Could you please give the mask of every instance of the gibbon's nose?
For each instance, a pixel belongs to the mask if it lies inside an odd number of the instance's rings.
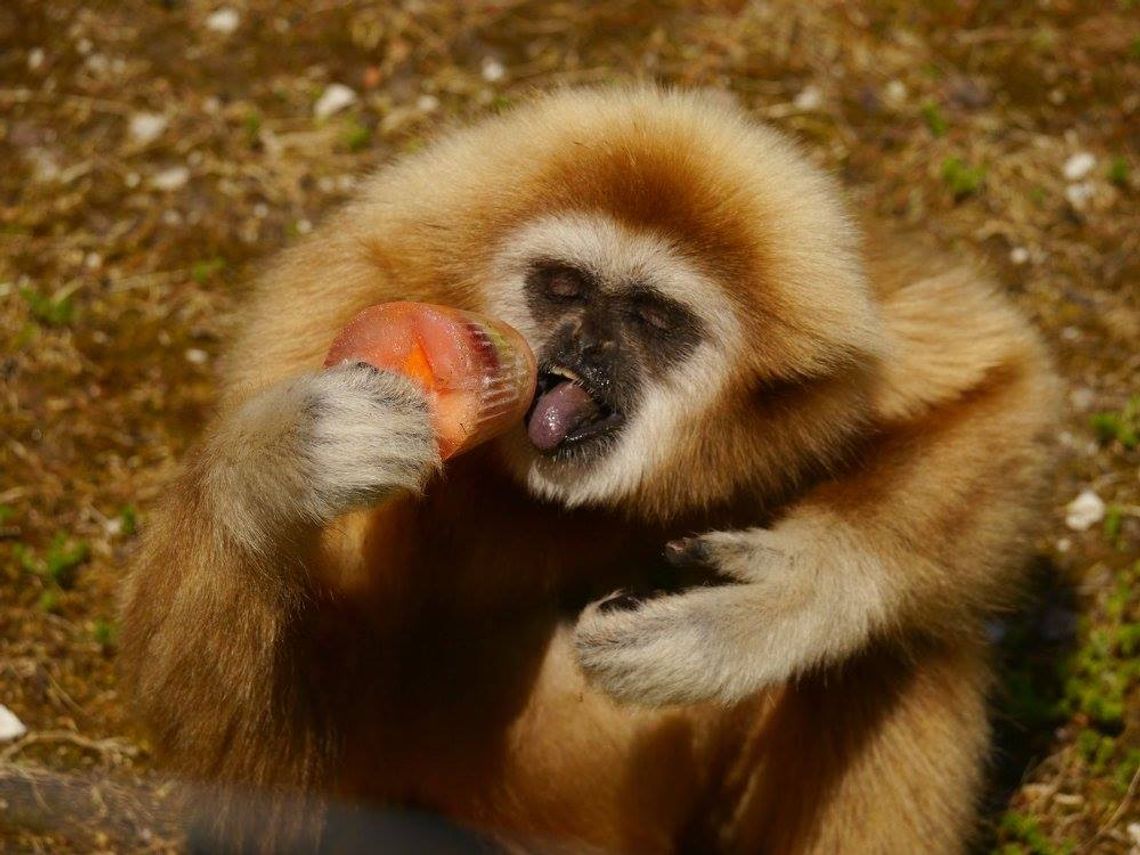
[[[583,357],[598,357],[615,350],[617,346],[615,331],[612,324],[591,314],[587,314],[580,321],[577,331],[577,340],[578,348]]]

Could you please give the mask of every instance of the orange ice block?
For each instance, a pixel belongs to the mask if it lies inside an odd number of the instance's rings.
[[[519,333],[503,322],[448,307],[410,302],[395,302],[372,306],[360,312],[337,335],[325,360],[326,367],[349,361],[361,361],[408,376],[420,384],[428,395],[442,458],[450,458],[500,433],[522,419],[533,397],[536,380],[535,356]]]

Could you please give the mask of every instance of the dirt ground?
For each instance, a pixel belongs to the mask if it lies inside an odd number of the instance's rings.
[[[1036,552],[1033,590],[1022,612],[993,623],[1004,672],[995,701],[998,743],[980,850],[1007,853],[1140,852],[1140,301],[1140,4],[1134,0],[1006,2],[643,2],[442,2],[438,0],[271,2],[5,0],[0,12],[0,702],[27,726],[27,736],[0,742],[0,851],[163,851],[177,839],[162,807],[171,788],[150,772],[151,758],[115,685],[116,589],[153,502],[211,408],[217,364],[232,309],[257,265],[310,228],[372,167],[427,140],[452,122],[507,108],[533,91],[558,85],[650,79],[731,91],[754,112],[797,136],[820,164],[843,176],[857,209],[916,227],[945,245],[978,255],[1047,336],[1070,389],[1051,506]],[[317,107],[333,83],[351,88],[351,102],[325,117]]]

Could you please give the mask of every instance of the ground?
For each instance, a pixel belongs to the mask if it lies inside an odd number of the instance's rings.
[[[209,412],[230,314],[257,265],[312,227],[368,170],[459,121],[496,111],[549,86],[651,79],[733,93],[753,112],[797,136],[816,161],[842,176],[857,209],[922,230],[946,246],[978,256],[1045,334],[1069,387],[1064,422],[1056,438],[1063,455],[1035,551],[1034,583],[1022,611],[993,623],[1004,666],[995,701],[998,742],[981,852],[1140,852],[1140,591],[1140,4],[1133,0],[1008,2],[609,1],[605,3],[409,0],[394,2],[235,0],[231,6],[194,2],[7,0],[0,8],[0,467],[0,702],[29,728],[25,738],[0,742],[0,851],[163,850],[176,839],[160,808],[168,793],[115,684],[116,589],[155,498]],[[331,84],[348,86],[351,102],[325,116]]]

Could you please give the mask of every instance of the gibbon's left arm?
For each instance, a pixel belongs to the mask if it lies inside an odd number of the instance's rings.
[[[594,683],[617,698],[647,705],[737,699],[814,667],[843,660],[877,637],[952,636],[977,629],[979,612],[1007,597],[1017,578],[1017,551],[1035,512],[1034,500],[1048,456],[1040,439],[1056,405],[1056,388],[1040,343],[1011,308],[959,271],[903,288],[883,310],[892,343],[875,404],[877,428],[848,472],[815,488],[791,507],[773,528],[711,533],[668,544],[665,554],[676,564],[703,564],[736,582],[651,599],[625,609],[592,606],[581,616],[575,636],[579,660]]]

